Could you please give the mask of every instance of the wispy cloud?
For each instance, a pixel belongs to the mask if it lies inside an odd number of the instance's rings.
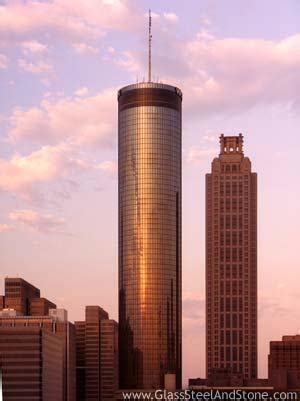
[[[99,50],[95,47],[82,42],[80,43],[73,43],[72,46],[76,53],[80,54],[81,55],[91,55],[98,54],[99,52]]]
[[[189,100],[189,106],[194,110],[196,105],[199,112],[218,112],[231,111],[235,112],[263,103],[271,104],[276,103],[296,103],[299,99],[299,92],[294,89],[300,84],[300,56],[297,50],[300,45],[300,33],[279,41],[270,41],[259,39],[247,39],[231,38],[219,39],[204,32],[197,35],[193,40],[188,42],[182,51],[187,63],[190,76],[185,83],[191,90]]]
[[[190,320],[199,321],[203,324],[204,324],[205,316],[205,298],[198,293],[197,294],[193,293],[189,293],[187,294],[183,294],[183,316],[185,320]]]
[[[300,84],[300,56],[298,50],[300,46],[300,33],[279,40],[249,39],[232,37],[224,38],[217,37],[207,30],[203,30],[190,39],[170,43],[169,35],[161,32],[160,41],[156,46],[156,65],[161,72],[161,78],[166,81],[178,85],[184,91],[185,113],[188,118],[197,118],[203,115],[222,113],[239,113],[260,104],[273,104],[300,105],[300,95],[297,89]],[[132,73],[134,78],[138,72],[145,71],[145,53],[136,51],[123,51],[117,62],[119,66]],[[165,52],[166,45],[170,47],[170,51]]]
[[[116,176],[117,172],[117,163],[114,161],[106,161],[102,162],[96,166],[99,169],[108,173],[113,176]]]
[[[0,191],[12,194],[39,205],[49,202],[52,203],[52,195],[56,198],[69,199],[74,190],[78,189],[80,180],[83,174],[87,175],[96,176],[101,172],[113,178],[116,176],[117,168],[115,161],[105,161],[100,163],[93,158],[89,152],[85,152],[76,145],[65,143],[61,143],[53,146],[43,146],[39,149],[25,156],[15,154],[10,160],[0,159]]]
[[[259,319],[265,319],[267,316],[271,318],[278,318],[278,316],[286,317],[293,316],[295,307],[298,303],[298,299],[299,294],[295,294],[289,291],[291,290],[278,286],[278,288],[271,292],[259,292],[258,297],[258,311]]]
[[[66,223],[65,219],[60,217],[53,216],[52,214],[42,214],[30,209],[24,209],[20,210],[15,210],[9,214],[10,220],[20,223],[24,226],[26,226],[43,233],[51,233],[60,231],[62,226]]]
[[[123,27],[122,21],[127,20],[128,29],[131,29],[138,24],[139,20],[132,9],[129,9],[126,1],[122,0],[111,1],[101,0],[97,1],[75,0],[71,2],[60,0],[53,0],[46,2],[29,0],[25,2],[17,0],[12,2],[6,1],[0,7],[0,35],[1,39],[11,41],[20,38],[33,35],[42,30],[53,33],[60,36],[64,40],[74,42],[74,39],[90,38],[91,39],[97,38],[107,31],[113,29],[117,30]]]
[[[194,164],[198,164],[208,159],[211,160],[213,156],[217,155],[217,147],[214,148],[204,149],[198,146],[193,146],[191,147],[190,147],[187,153],[186,159],[187,163]]]
[[[24,59],[19,59],[18,64],[21,69],[27,72],[34,74],[45,74],[49,73],[53,71],[53,66],[50,64],[41,60],[36,62],[32,62]]]
[[[13,230],[13,226],[6,224],[0,224],[0,233],[2,233],[6,232],[11,231]]]
[[[11,141],[16,142],[23,140],[30,140],[39,143],[56,143],[67,140],[75,144],[81,145],[96,144],[104,146],[110,146],[114,143],[115,139],[113,135],[116,131],[116,90],[105,90],[94,96],[81,98],[80,97],[43,100],[39,107],[33,107],[26,110],[20,109],[15,109],[9,119],[10,125],[8,134]]]
[[[77,96],[82,97],[84,97],[88,95],[89,94],[89,90],[88,88],[84,86],[85,87],[82,87],[76,90],[74,94]]]
[[[0,54],[0,69],[6,69],[8,66],[8,60],[7,56],[6,56],[2,54]]]
[[[30,53],[37,54],[43,53],[47,50],[48,46],[36,40],[28,40],[30,41],[25,41],[21,43],[21,46],[24,54],[26,54],[26,55]]]
[[[128,71],[137,74],[144,70],[141,66],[140,56],[133,52],[124,50],[126,51],[121,52],[114,57],[114,62],[121,67]]]
[[[165,13],[163,14],[165,19],[174,23],[177,23],[179,19],[177,15],[176,14],[172,12],[167,12],[169,13]]]
[[[74,173],[87,169],[85,161],[81,160],[71,147],[65,144],[55,146],[45,146],[25,156],[15,154],[10,160],[0,159],[0,190],[21,195],[29,200],[37,184],[53,182],[58,179],[67,179]]]
[[[200,23],[202,26],[209,27],[211,24],[212,23],[209,17],[204,15],[204,17],[203,15],[200,19]]]

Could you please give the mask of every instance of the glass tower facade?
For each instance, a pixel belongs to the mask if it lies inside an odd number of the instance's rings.
[[[159,388],[164,385],[164,374],[169,373],[176,374],[176,386],[181,389],[181,314],[181,146],[181,112],[182,94],[179,89],[168,85],[150,82],[130,85],[123,88],[118,92],[119,114],[119,322],[120,388],[135,388],[144,389]]]

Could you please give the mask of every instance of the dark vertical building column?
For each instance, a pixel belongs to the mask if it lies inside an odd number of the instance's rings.
[[[100,358],[101,354],[101,323],[102,319],[108,319],[108,314],[101,308],[97,306],[87,306],[86,309],[85,334],[85,397],[86,401],[97,401],[101,400],[101,362]]]
[[[75,324],[76,346],[76,401],[85,401],[85,321],[76,321]]]
[[[118,389],[118,323],[113,320],[107,319],[101,321],[101,401],[110,401],[114,399],[115,393]]]
[[[108,315],[103,309],[98,306],[86,306],[85,321],[79,321],[75,322],[76,339],[76,385],[77,389],[76,396],[76,401],[106,401],[114,399],[115,392],[118,388],[118,324],[114,321],[109,319]]]

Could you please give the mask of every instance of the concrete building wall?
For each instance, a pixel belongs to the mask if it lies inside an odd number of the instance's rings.
[[[62,377],[63,383],[63,401],[75,401],[76,397],[76,365],[75,330],[74,325],[68,321],[64,322],[57,321],[49,316],[42,317],[22,316],[21,317],[7,318],[0,318],[0,328],[9,328],[12,330],[19,330],[24,327],[32,328],[32,329],[41,327],[46,331],[51,333],[61,341],[63,349],[62,354],[63,373]]]
[[[5,401],[63,401],[63,378],[62,371],[63,349],[62,341],[54,334],[45,329],[34,327],[0,327],[0,352],[3,377],[3,396]]]
[[[268,371],[270,383],[276,388],[285,390],[300,389],[300,335],[293,336],[283,336],[282,341],[270,341],[270,353],[268,357]]]
[[[65,347],[64,340],[53,333],[46,330],[41,330],[42,338],[42,400],[44,401],[65,400],[64,391],[64,379],[66,373],[64,369],[64,351]]]
[[[23,315],[30,315],[30,303],[33,298],[40,298],[40,290],[32,285],[21,278],[5,278],[5,308],[9,308],[14,309],[18,312]]]
[[[30,311],[29,315],[32,316],[47,316],[49,313],[49,309],[55,309],[56,305],[50,301],[44,298],[34,298],[30,300]]]

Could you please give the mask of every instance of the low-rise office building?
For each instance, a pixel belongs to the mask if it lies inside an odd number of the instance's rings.
[[[300,335],[296,335],[292,336],[283,336],[281,341],[270,341],[270,352],[268,359],[269,380],[275,388],[282,390],[300,390]]]
[[[40,337],[49,339],[54,338],[53,345],[55,341],[61,345],[56,349],[49,356],[52,362],[44,366],[45,370],[49,365],[49,375],[55,364],[55,358],[62,359],[62,370],[56,367],[56,372],[60,374],[62,382],[62,401],[75,401],[76,397],[76,370],[75,325],[69,322],[67,312],[63,309],[56,309],[55,304],[44,298],[40,298],[40,290],[24,280],[20,278],[5,278],[5,293],[3,305],[0,309],[0,328],[5,335],[12,339],[18,338],[21,328],[28,331],[38,329]],[[19,371],[22,367],[23,360],[17,357],[12,366],[10,356],[18,355],[19,349],[19,343],[13,339],[10,345],[10,355],[5,354],[5,343],[0,350],[0,362],[2,369],[3,393],[8,393],[12,382],[18,381]],[[25,381],[18,382],[18,387],[20,394],[24,391],[24,398],[8,398],[13,395],[6,395],[5,401],[35,400],[35,398],[26,398],[28,386]],[[42,386],[48,386],[49,379],[47,373],[43,372],[41,379]],[[44,349],[48,352],[47,343],[48,339],[44,348],[42,340],[42,347],[40,351],[41,358],[44,358]],[[45,390],[44,395],[40,395],[42,400],[48,400],[45,395],[49,392]],[[58,400],[61,398],[49,398],[49,401]],[[31,345],[27,343],[26,347],[30,349]],[[4,337],[2,337],[1,344],[3,345]],[[26,371],[30,375],[30,369]],[[19,360],[20,366],[16,365]],[[9,369],[10,365],[15,368]]]
[[[64,401],[63,370],[63,343],[61,339],[52,332],[40,327],[25,326],[15,327],[2,327],[0,329],[0,368],[2,373],[3,385],[3,399],[6,401],[55,401]]]

